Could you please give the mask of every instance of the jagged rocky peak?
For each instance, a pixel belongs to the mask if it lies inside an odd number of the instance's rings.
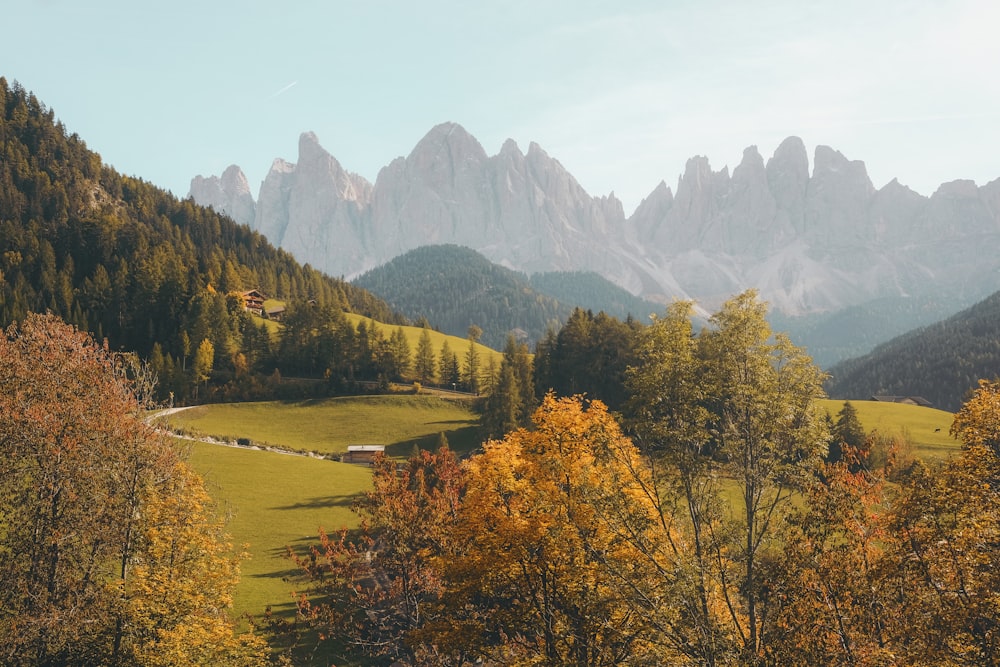
[[[645,198],[639,204],[628,220],[629,227],[633,229],[637,240],[642,246],[648,246],[673,205],[674,197],[670,187],[662,179],[654,190]]]
[[[272,162],[271,166],[269,170],[269,174],[273,173],[276,174],[283,174],[292,173],[296,167],[295,163],[291,163],[281,158],[275,158]]]
[[[230,192],[241,195],[246,194],[251,194],[249,183],[242,169],[234,164],[228,167],[223,173],[221,179],[221,183],[224,190]]]
[[[645,198],[642,200],[633,215],[639,217],[645,217],[650,214],[665,214],[673,203],[674,197],[671,188],[667,185],[665,181],[661,180],[654,190]]]
[[[241,168],[234,164],[229,166],[220,177],[212,176],[206,178],[199,175],[192,179],[188,195],[198,203],[211,208],[230,217],[238,223],[249,225],[255,220],[255,203],[247,179]]]
[[[299,158],[295,170],[304,179],[322,188],[329,181],[334,187],[336,196],[340,199],[365,203],[370,200],[373,186],[364,178],[343,168],[339,161],[321,146],[315,132],[305,132],[300,135],[298,148]]]
[[[768,171],[776,175],[783,174],[795,175],[797,178],[803,176],[808,179],[809,171],[808,153],[802,139],[796,136],[790,136],[780,143],[767,165]]]
[[[828,146],[818,145],[814,155],[813,176],[809,183],[806,206],[805,233],[816,243],[838,245],[856,245],[871,242],[873,230],[867,226],[867,211],[869,202],[875,191],[863,162],[859,160],[849,160],[841,153]]]
[[[978,188],[974,181],[966,179],[960,179],[941,184],[932,196],[935,197],[947,197],[974,198],[978,196]]]
[[[701,190],[711,182],[713,173],[708,158],[700,155],[689,158],[686,163],[684,173],[679,177],[677,191],[679,197],[681,194],[682,190]]]
[[[321,161],[334,158],[320,145],[317,135],[311,131],[300,133],[298,148],[299,164]]]
[[[737,192],[750,190],[754,198],[758,199],[766,195],[770,199],[769,185],[766,170],[763,159],[756,146],[750,146],[745,149],[740,163],[733,171],[731,180],[732,186]]]
[[[733,171],[733,179],[738,179],[738,174],[742,174],[745,179],[749,174],[764,173],[765,167],[763,159],[756,145],[752,145],[744,149],[743,156],[741,162]]]
[[[515,140],[509,137],[503,144],[500,151],[499,156],[504,156],[524,157],[523,153]]]
[[[445,122],[434,127],[418,142],[407,160],[415,160],[425,165],[426,161],[436,161],[436,166],[443,167],[448,166],[457,167],[460,161],[470,159],[480,162],[485,160],[487,156],[485,151],[479,142],[460,125],[453,122]]]
[[[781,143],[766,164],[767,180],[778,211],[779,222],[800,232],[804,225],[805,200],[810,176],[808,155],[803,141],[799,137],[790,136]]]
[[[814,162],[813,179],[833,179],[858,186],[864,186],[869,195],[874,189],[868,176],[865,164],[860,160],[849,160],[841,153],[828,146],[818,145],[815,152]]]
[[[742,249],[758,257],[762,257],[776,246],[787,242],[790,233],[783,221],[776,218],[777,208],[775,199],[771,191],[764,161],[756,146],[750,146],[744,150],[742,161],[733,172],[723,217],[726,221],[723,239],[729,252],[737,252]]]

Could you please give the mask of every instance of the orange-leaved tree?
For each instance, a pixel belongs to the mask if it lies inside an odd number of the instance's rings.
[[[165,438],[144,422],[132,363],[52,316],[30,315],[19,325],[12,325],[0,338],[0,583],[0,662],[9,665],[137,664],[149,635],[136,634],[135,627],[144,623],[140,605],[158,603],[140,592],[135,569],[156,554],[150,532],[158,528],[152,517],[165,494],[181,497],[193,484],[169,493],[180,479],[194,479]],[[182,630],[191,617],[173,615],[151,622],[156,633]],[[218,589],[185,592],[205,597],[204,604],[225,609],[229,598]],[[213,642],[233,637],[233,625],[223,613],[216,633],[199,645],[204,649]],[[237,664],[251,664],[264,654],[250,641]],[[197,532],[207,525],[181,511],[174,520]],[[186,561],[178,560],[172,582],[179,584],[193,573]],[[216,531],[203,535],[205,546],[215,543]],[[202,603],[188,601],[186,609]]]
[[[321,531],[319,544],[305,554],[288,553],[314,582],[309,595],[299,598],[298,618],[319,632],[320,638],[339,641],[350,655],[413,661],[417,658],[407,636],[425,623],[429,604],[440,596],[443,584],[433,559],[452,550],[453,529],[466,479],[456,457],[444,441],[435,453],[422,450],[401,466],[387,456],[378,456],[374,462],[372,490],[353,506],[363,523],[356,533],[343,529],[331,535]]]
[[[1000,383],[983,381],[956,416],[950,431],[964,443],[961,453],[939,469],[917,462],[892,511],[890,526],[899,539],[892,544],[892,578],[900,604],[891,618],[901,664],[993,665],[1000,662],[1000,472]]]
[[[648,484],[638,452],[600,401],[586,402],[580,397],[558,399],[549,393],[534,415],[534,430],[519,429],[499,441],[487,442],[483,452],[468,461],[466,494],[455,531],[459,544],[438,560],[447,587],[442,600],[444,612],[414,636],[441,661],[481,660],[488,664],[605,665],[653,664],[665,658],[644,613],[638,613],[633,600],[637,590],[656,583],[629,536],[657,529],[655,510],[641,484]]]

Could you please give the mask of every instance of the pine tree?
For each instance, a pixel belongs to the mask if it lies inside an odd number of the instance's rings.
[[[414,373],[418,381],[424,384],[433,384],[436,379],[436,375],[435,368],[436,364],[429,331],[427,328],[423,328],[418,342],[414,364]]]

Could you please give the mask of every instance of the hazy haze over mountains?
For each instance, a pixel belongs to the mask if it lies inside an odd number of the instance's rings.
[[[399,157],[381,170],[374,185],[344,169],[311,132],[301,135],[297,163],[275,160],[252,207],[241,172],[232,166],[219,178],[194,178],[190,196],[256,229],[301,260],[334,275],[354,276],[418,246],[448,243],[471,247],[495,262],[520,271],[592,270],[640,296],[664,302],[674,298],[693,298],[710,311],[731,294],[756,286],[776,311],[788,316],[828,314],[879,299],[933,298],[942,312],[929,313],[928,322],[960,309],[1000,287],[1000,179],[980,187],[970,181],[947,182],[928,198],[894,181],[875,191],[863,162],[849,159],[831,147],[818,146],[811,164],[802,140],[789,136],[767,160],[751,145],[736,168],[714,171],[705,157],[691,157],[673,188],[661,181],[628,218],[615,195],[591,197],[559,162],[533,142],[525,153],[510,139],[491,157],[476,139],[455,123],[436,125],[405,158]]]

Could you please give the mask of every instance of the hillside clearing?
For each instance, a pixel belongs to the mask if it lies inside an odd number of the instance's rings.
[[[914,454],[925,460],[943,459],[957,451],[961,445],[948,433],[955,415],[949,412],[932,408],[904,404],[873,401],[858,401],[849,401],[856,409],[858,418],[866,432],[877,431],[886,435],[902,435],[909,439],[914,446]],[[846,401],[829,399],[821,402],[835,419]]]
[[[286,449],[331,454],[344,453],[349,445],[385,445],[387,454],[396,457],[408,457],[415,445],[428,449],[435,448],[440,434],[444,432],[453,450],[470,451],[479,445],[478,416],[464,402],[433,396],[411,395],[341,397],[298,401],[276,401],[204,405],[171,415],[161,423],[193,435],[210,436],[226,440],[246,438],[256,444],[278,446]]]

